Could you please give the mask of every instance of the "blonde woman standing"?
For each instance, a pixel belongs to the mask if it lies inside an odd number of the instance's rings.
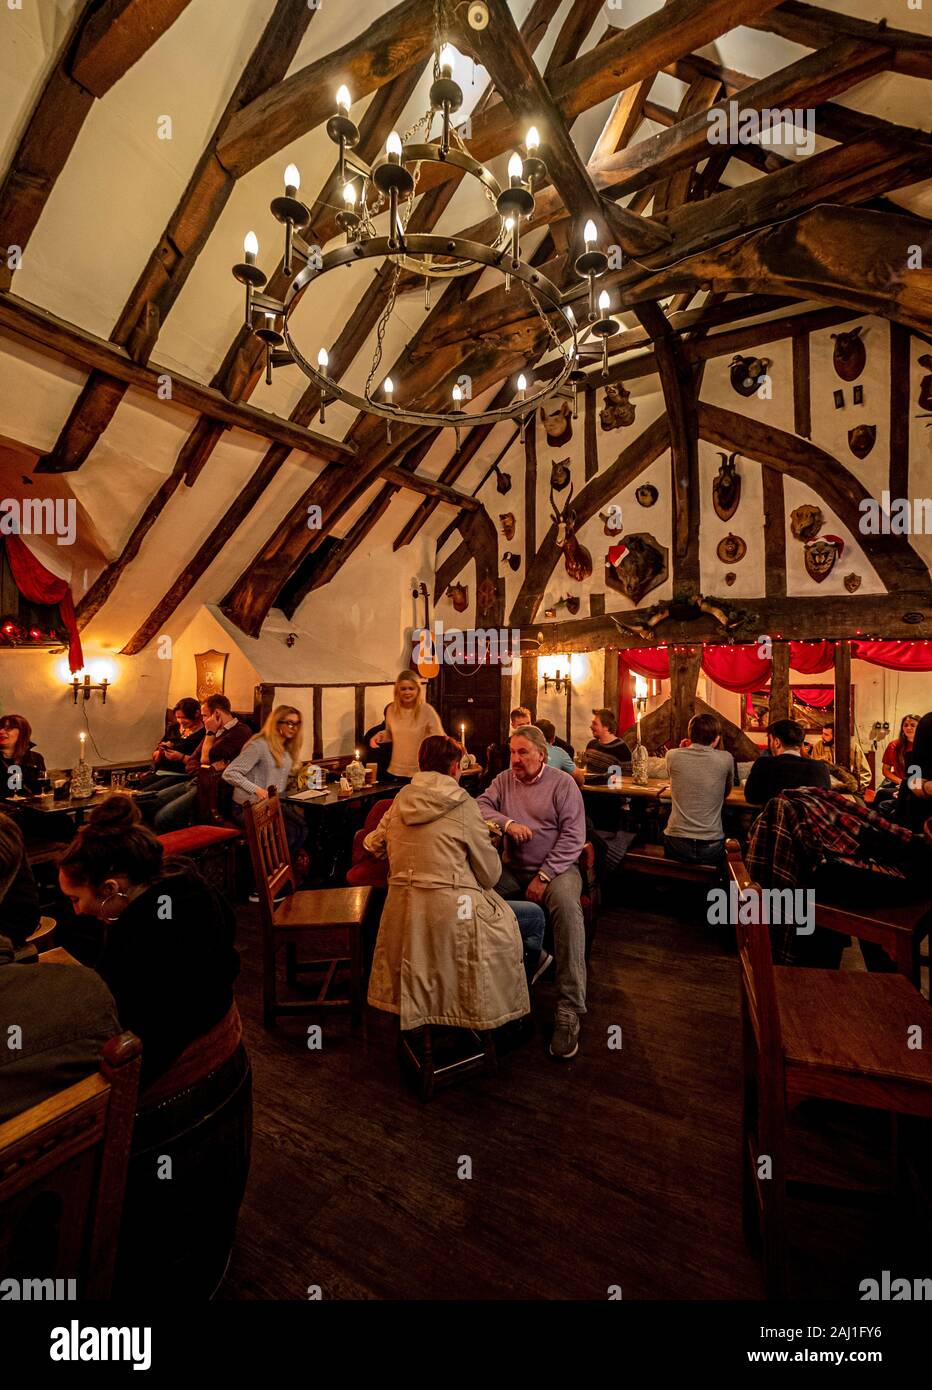
[[[388,769],[389,776],[407,783],[419,771],[418,750],[425,737],[445,734],[440,718],[434,708],[424,700],[420,679],[414,671],[407,669],[400,673],[395,683],[393,701],[387,708],[385,718],[386,727],[384,732],[376,734],[370,741],[370,747],[375,748],[381,744],[390,743],[392,748]]]
[[[223,771],[222,778],[233,786],[233,819],[242,824],[244,807],[267,798],[269,789],[274,787],[281,796],[285,791],[290,774],[300,761],[303,726],[301,712],[291,706],[281,705],[273,710],[258,733],[245,744],[241,752]],[[289,849],[293,857],[306,838],[307,830],[303,815],[284,805],[283,812]]]

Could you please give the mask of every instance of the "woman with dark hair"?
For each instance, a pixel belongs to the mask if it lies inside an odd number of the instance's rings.
[[[888,744],[883,756],[882,766],[884,777],[881,790],[896,789],[907,775],[907,767],[911,759],[914,739],[919,721],[917,716],[907,714],[901,721],[898,738]]]
[[[93,964],[113,994],[122,1026],[136,1034],[143,1042],[142,1089],[161,1075],[190,1043],[212,1029],[230,1009],[239,960],[233,944],[235,925],[232,911],[186,859],[163,862],[162,842],[142,823],[131,798],[115,794],[102,802],[64,853],[59,864],[59,885],[78,915],[96,917],[103,925],[99,954]]]
[[[40,780],[45,776],[46,767],[43,756],[36,751],[31,739],[32,729],[28,720],[23,716],[16,714],[9,714],[0,719],[0,799],[6,799],[16,794],[31,795],[38,793]]]
[[[927,712],[917,723],[913,741],[905,768],[905,775],[900,783],[893,816],[895,821],[916,833],[923,833],[926,821],[932,821],[932,712]]]
[[[17,949],[25,945],[27,939],[39,927],[40,917],[38,889],[27,859],[22,831],[10,817],[0,813],[0,863],[6,867],[0,876],[0,930]]]
[[[365,846],[372,854],[389,857],[388,889],[373,960],[368,997],[371,1006],[399,1015],[402,1031],[430,1024],[490,1030],[528,1014],[530,1007],[519,926],[512,907],[493,890],[502,868],[477,802],[459,785],[462,745],[443,734],[425,738],[418,751],[419,770],[399,793],[375,830],[366,838]],[[535,960],[539,957],[544,918],[540,912]]]

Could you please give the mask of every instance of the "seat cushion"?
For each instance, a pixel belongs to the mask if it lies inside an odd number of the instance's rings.
[[[158,837],[168,855],[188,855],[231,840],[242,839],[242,832],[236,829],[214,826],[194,826],[164,833]]]

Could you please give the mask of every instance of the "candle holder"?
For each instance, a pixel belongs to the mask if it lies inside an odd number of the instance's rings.
[[[366,772],[364,767],[359,759],[358,750],[355,757],[346,767],[345,774],[353,790],[358,790],[366,784]]]
[[[649,758],[648,751],[639,738],[632,755],[632,780],[636,786],[647,786],[649,781],[648,774],[648,766]]]

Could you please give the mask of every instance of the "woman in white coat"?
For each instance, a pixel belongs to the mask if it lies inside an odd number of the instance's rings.
[[[478,805],[459,784],[461,745],[443,734],[426,738],[420,746],[418,771],[364,843],[369,852],[389,858],[388,896],[383,910],[369,984],[368,1001],[373,1006],[399,1015],[402,1031],[428,1024],[491,1030],[530,1012],[521,933],[512,906],[492,890],[502,867]],[[542,911],[538,935],[543,933]]]

